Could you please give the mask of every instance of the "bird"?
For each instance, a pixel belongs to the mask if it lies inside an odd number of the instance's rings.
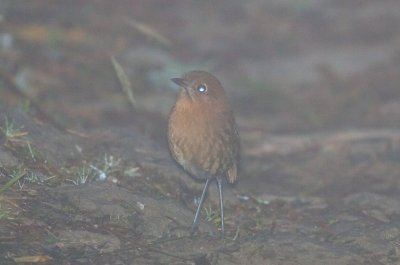
[[[238,167],[240,148],[240,139],[233,113],[230,104],[223,87],[217,78],[209,72],[196,70],[185,73],[181,78],[170,79],[181,88],[176,102],[169,115],[167,132],[169,149],[174,160],[194,179],[206,181],[205,183],[191,227],[191,234],[198,230],[199,214],[210,183],[216,180],[219,193],[219,199],[221,223],[220,231],[223,236],[225,231],[224,223],[223,200],[223,181],[227,180],[230,184],[236,182],[238,175]]]

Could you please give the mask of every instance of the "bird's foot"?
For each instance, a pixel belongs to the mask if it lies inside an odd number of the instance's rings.
[[[217,229],[219,230],[219,234],[218,238],[220,239],[224,239],[225,238],[225,234],[224,230]]]
[[[190,235],[192,236],[197,232],[199,231],[198,224],[192,224],[189,230],[190,231]]]

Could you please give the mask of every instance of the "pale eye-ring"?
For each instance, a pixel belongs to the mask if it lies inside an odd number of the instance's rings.
[[[198,91],[202,93],[204,93],[207,89],[205,84],[201,84],[203,85],[199,85],[197,88]]]

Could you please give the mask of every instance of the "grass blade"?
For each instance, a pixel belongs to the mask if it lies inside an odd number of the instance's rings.
[[[1,186],[0,193],[1,194],[5,191],[12,185],[26,174],[26,172],[22,170],[20,171],[10,180],[2,187]]]
[[[125,72],[120,64],[116,61],[115,57],[112,56],[111,59],[113,66],[121,85],[123,92],[126,94],[131,105],[134,107],[136,106],[136,102],[135,99],[133,95],[131,84]]]
[[[132,19],[126,18],[125,20],[127,24],[146,36],[152,39],[153,39],[159,43],[166,46],[171,46],[171,42],[164,36],[158,31],[152,27],[143,23],[136,21]]]

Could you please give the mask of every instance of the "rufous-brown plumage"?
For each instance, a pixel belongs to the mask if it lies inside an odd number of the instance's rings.
[[[168,141],[170,150],[173,157],[183,168],[187,172],[193,177],[197,179],[206,180],[206,184],[198,207],[192,227],[192,230],[196,229],[198,224],[198,215],[206,192],[210,181],[216,179],[219,188],[220,196],[221,215],[222,219],[221,228],[224,232],[223,213],[222,190],[222,181],[225,177],[231,184],[237,180],[237,165],[239,157],[240,145],[240,141],[232,111],[224,90],[221,84],[216,77],[207,72],[201,71],[192,71],[183,75],[183,78],[175,78],[171,79],[182,88],[175,105],[172,110],[169,118],[168,127]]]

